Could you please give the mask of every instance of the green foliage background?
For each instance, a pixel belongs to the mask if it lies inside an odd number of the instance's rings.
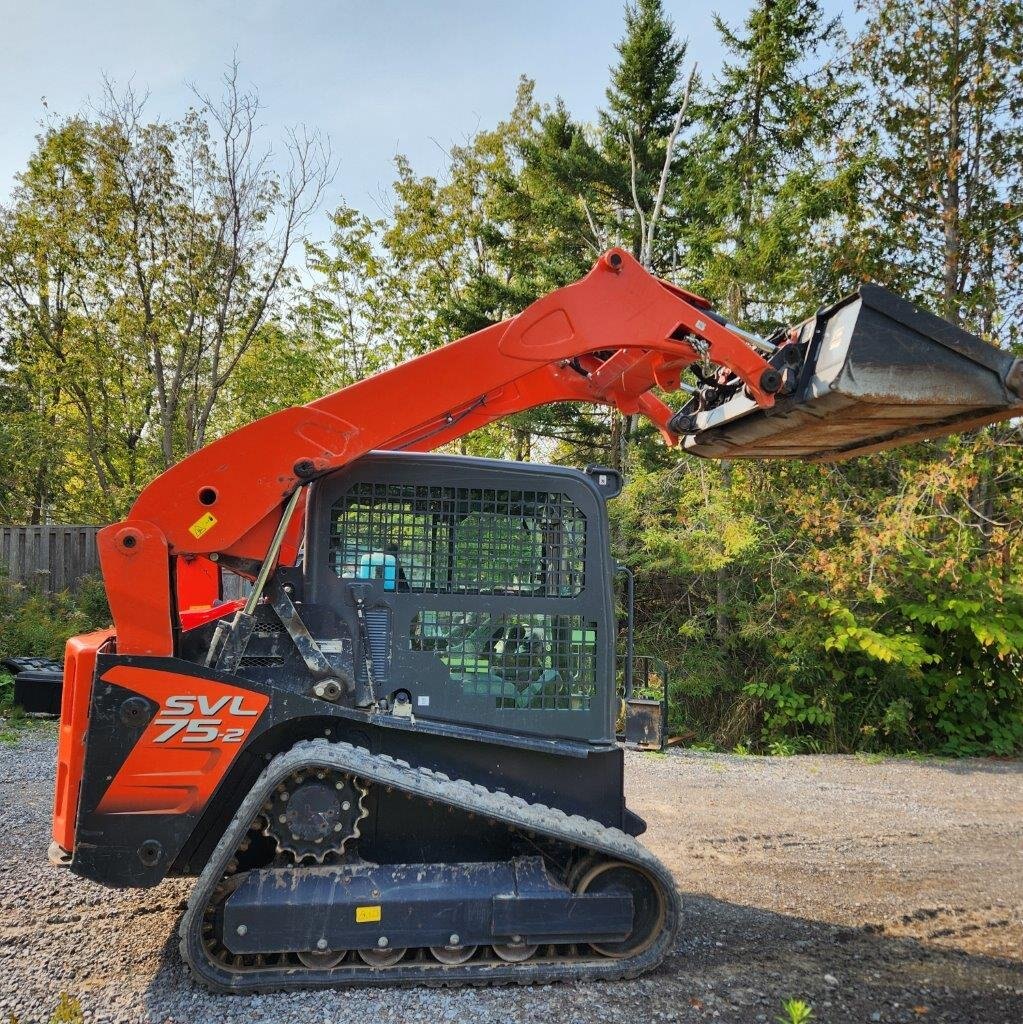
[[[107,627],[110,623],[110,614],[102,581],[93,577],[82,579],[77,594],[63,593],[49,595],[14,585],[0,576],[0,661],[12,657],[39,657],[62,661],[66,641],[72,636]],[[14,693],[14,677],[0,667],[0,715],[8,716],[13,709]]]
[[[864,279],[877,280],[1005,348],[1018,349],[1023,308],[1023,14],[1010,0],[862,0],[863,27],[853,38],[813,0],[754,0],[742,25],[716,23],[725,64],[716,75],[700,74],[660,0],[630,2],[599,116],[582,121],[562,102],[540,103],[531,80],[522,79],[507,118],[451,148],[444,175],[422,175],[399,155],[388,205],[370,215],[340,202],[328,238],[305,241],[306,265],[275,272],[274,218],[287,208],[290,183],[258,164],[243,214],[246,245],[224,250],[222,235],[232,178],[219,155],[215,109],[203,105],[172,123],[151,124],[126,100],[48,124],[0,219],[0,516],[11,521],[100,521],[125,514],[137,490],[168,464],[220,433],[281,407],[302,402],[514,314],[535,298],[580,276],[613,243],[630,249],[661,276],[709,296],[726,315],[755,331],[797,321]],[[1020,430],[1014,423],[837,465],[707,463],[678,457],[643,422],[603,410],[556,407],[525,412],[456,443],[458,452],[576,464],[602,460],[625,470],[630,483],[612,508],[615,555],[636,570],[639,647],[666,659],[672,671],[671,726],[691,742],[774,752],[873,750],[1009,755],[1023,750]],[[15,616],[0,607],[0,648],[52,648],[81,610],[34,598]]]

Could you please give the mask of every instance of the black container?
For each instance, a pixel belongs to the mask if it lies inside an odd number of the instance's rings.
[[[1023,362],[877,285],[863,285],[859,291],[818,314],[799,328],[799,339],[806,347],[794,394],[779,397],[773,409],[763,410],[741,392],[717,407],[697,414],[695,429],[683,442],[688,453],[715,458],[796,458],[826,462],[976,427],[1023,414]]]
[[[26,712],[59,716],[61,709],[62,685],[62,675],[61,671],[27,669],[17,674],[14,683],[14,702]]]

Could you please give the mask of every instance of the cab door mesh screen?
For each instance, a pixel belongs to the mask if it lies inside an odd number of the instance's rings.
[[[580,616],[438,610],[426,609],[414,619],[408,643],[412,650],[431,651],[447,666],[451,681],[469,696],[493,697],[496,708],[568,711],[589,711],[596,684],[595,657],[596,625]]]
[[[340,577],[355,577],[365,556],[392,556],[397,561],[397,590],[451,594],[513,594],[540,597],[569,597],[581,594],[585,583],[586,518],[568,496],[552,492],[360,482],[338,500],[332,510],[329,554],[332,568]]]

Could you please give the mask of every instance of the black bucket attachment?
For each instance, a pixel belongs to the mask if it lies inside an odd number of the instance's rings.
[[[711,458],[775,458],[833,461],[978,427],[1023,414],[1023,359],[1019,360],[876,285],[867,285],[804,323],[798,330],[796,352],[790,344],[777,351],[771,362],[788,363],[786,386],[771,409],[762,409],[739,388],[717,405],[695,399],[675,418],[687,452]]]

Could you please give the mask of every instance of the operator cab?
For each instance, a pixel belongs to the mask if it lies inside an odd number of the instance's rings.
[[[621,489],[615,471],[593,467],[584,472],[568,468],[443,455],[376,452],[310,485],[301,566],[279,571],[277,597],[257,607],[255,627],[234,672],[253,681],[310,692],[308,660],[274,603],[286,589],[313,643],[338,676],[351,681],[336,703],[366,710],[383,709],[373,720],[385,726],[391,715],[460,727],[470,739],[502,734],[567,739],[606,747],[614,742],[615,623],[606,500]],[[192,657],[198,658],[209,639],[196,635]]]
[[[313,485],[307,521],[303,587],[306,603],[333,609],[351,632],[356,695],[365,693],[371,678],[376,701],[408,701],[415,716],[484,729],[613,741],[614,620],[605,500],[593,477],[573,469],[442,455],[374,453]]]

